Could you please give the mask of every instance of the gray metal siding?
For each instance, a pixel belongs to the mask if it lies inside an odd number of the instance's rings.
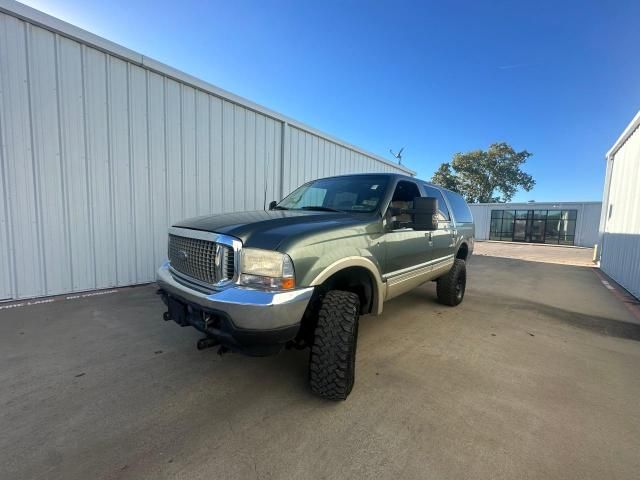
[[[37,216],[35,188],[36,177],[32,138],[26,44],[27,29],[25,23],[3,14],[0,19],[0,81],[3,139],[3,171],[9,214],[8,232],[9,238],[10,263],[13,291],[18,291],[24,296],[33,296],[46,290],[45,277],[42,265],[42,250],[40,246],[41,224]],[[3,292],[0,297],[13,296]]]
[[[284,190],[284,196],[302,184],[312,179],[344,174],[366,172],[398,172],[398,168],[391,165],[381,163],[377,160],[347,147],[333,143],[315,134],[289,125],[287,138],[285,142],[285,150],[283,174]]]
[[[114,44],[14,2],[0,0],[0,284],[0,300],[58,294],[154,281],[156,268],[166,256],[166,230],[171,223],[187,217],[222,212],[262,209],[265,202],[279,199],[306,180],[335,174],[368,171],[411,172],[254,104]]]
[[[600,202],[596,203],[587,203],[583,204],[580,210],[579,209],[576,230],[576,245],[591,247],[598,243],[599,233],[598,235],[600,217],[602,208],[602,204]]]
[[[601,269],[623,287],[640,300],[640,234],[634,234],[636,235],[611,233],[604,233],[603,243],[603,247],[600,264]]]
[[[603,214],[602,245],[600,264],[602,270],[635,296],[640,298],[640,134],[640,111],[628,129],[628,135],[608,154],[607,177],[609,184],[605,186],[605,194],[606,210]]]

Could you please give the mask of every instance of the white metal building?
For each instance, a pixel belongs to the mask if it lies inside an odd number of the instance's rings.
[[[493,203],[469,204],[475,220],[476,240],[493,240],[512,241],[592,247],[598,242],[598,228],[601,210],[601,202],[531,202],[527,203]]]
[[[155,269],[166,255],[166,227],[177,219],[217,212],[262,209],[265,201],[279,199],[309,179],[343,173],[383,171],[415,174],[409,170],[135,52],[14,1],[0,0],[0,300],[34,297],[150,282],[155,279]]]
[[[603,201],[603,208],[600,226],[601,242],[600,267],[607,274],[636,297],[640,298],[640,110],[607,154],[606,159],[607,163]]]

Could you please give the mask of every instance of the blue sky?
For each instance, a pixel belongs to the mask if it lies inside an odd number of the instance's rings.
[[[514,201],[601,200],[606,152],[640,107],[640,59],[637,53],[640,2],[633,1],[425,2],[385,1],[239,1],[181,2],[118,0],[34,0],[25,3],[252,100],[389,159],[389,148],[405,147],[404,162],[426,179],[456,152],[488,147],[491,142],[504,141],[533,153],[525,168],[538,182],[533,192],[519,192]]]

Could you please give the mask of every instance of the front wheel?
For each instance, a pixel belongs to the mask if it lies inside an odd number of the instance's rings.
[[[345,400],[353,388],[355,377],[355,364],[360,303],[358,295],[351,292],[332,290],[325,295],[318,313],[318,320],[311,349],[309,365],[309,380],[312,392],[321,397],[332,400]]]
[[[466,287],[466,262],[461,259],[455,259],[453,266],[448,273],[437,279],[437,296],[440,303],[450,306],[456,306],[462,302]]]

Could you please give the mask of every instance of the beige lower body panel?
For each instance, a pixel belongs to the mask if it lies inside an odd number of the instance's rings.
[[[386,300],[391,299],[417,287],[426,282],[437,278],[448,272],[454,263],[454,258],[452,254],[450,257],[446,257],[418,266],[411,270],[391,274],[386,277]]]

